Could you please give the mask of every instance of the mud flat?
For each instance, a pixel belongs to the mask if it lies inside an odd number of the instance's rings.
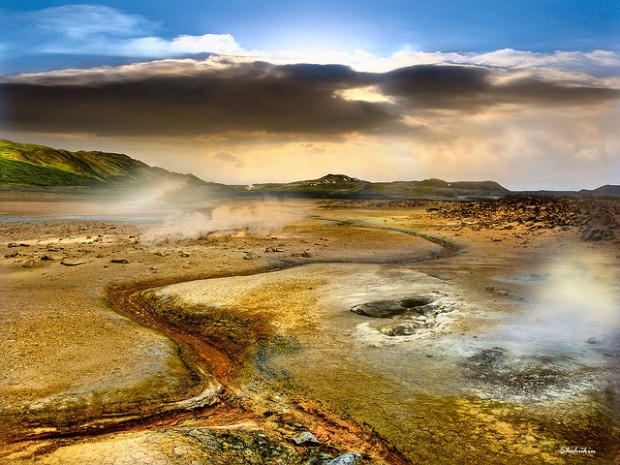
[[[471,212],[448,206],[386,206],[290,204],[284,207],[291,217],[274,228],[237,228],[185,237],[159,225],[166,220],[86,220],[75,207],[71,219],[38,217],[31,204],[23,212],[33,219],[18,221],[19,205],[13,203],[1,226],[0,261],[3,295],[0,369],[7,374],[0,383],[2,426],[0,463],[80,464],[85,463],[223,464],[228,463],[434,463],[613,463],[618,457],[619,417],[618,241],[608,233],[600,240],[582,240],[589,222],[577,213],[568,225],[550,221],[538,225],[519,223],[510,213],[498,218],[484,206],[485,223],[473,224]]]

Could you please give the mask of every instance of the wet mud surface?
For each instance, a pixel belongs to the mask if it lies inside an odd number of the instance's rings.
[[[0,384],[3,446],[0,463],[151,463],[156,464],[279,463],[338,464],[349,463],[526,463],[613,463],[618,458],[619,346],[617,321],[619,260],[614,235],[600,241],[583,241],[583,226],[556,223],[556,210],[545,205],[551,219],[538,228],[504,219],[471,227],[462,223],[463,212],[400,208],[321,209],[304,205],[304,214],[271,233],[243,230],[144,242],[141,224],[101,221],[5,222],[2,226],[2,282],[5,294],[2,369],[9,374]],[[570,298],[571,278],[588,285],[589,299]]]

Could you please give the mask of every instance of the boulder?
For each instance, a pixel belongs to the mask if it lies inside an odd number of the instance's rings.
[[[355,453],[347,453],[335,458],[327,463],[327,465],[354,465],[358,463],[362,458],[361,454]]]
[[[293,443],[299,446],[317,446],[321,444],[314,435],[307,431],[305,431],[292,438]]]

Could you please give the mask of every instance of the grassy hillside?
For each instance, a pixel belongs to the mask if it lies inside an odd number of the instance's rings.
[[[38,187],[55,186],[92,187],[102,184],[97,180],[89,177],[78,175],[74,173],[45,166],[38,166],[4,158],[0,158],[0,184],[22,187],[29,187],[34,186]]]
[[[146,174],[149,169],[148,165],[121,154],[97,152],[74,152],[33,144],[24,144],[0,139],[0,184],[26,187],[31,186],[58,186],[93,187],[100,186],[117,181],[125,182],[134,181]]]

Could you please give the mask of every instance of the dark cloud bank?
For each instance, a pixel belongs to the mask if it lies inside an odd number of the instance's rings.
[[[510,77],[509,71],[467,66],[424,65],[403,68],[385,73],[363,73],[338,65],[275,65],[261,62],[228,64],[223,66],[177,69],[178,63],[171,61],[137,67],[111,69],[109,74],[92,71],[7,78],[0,83],[0,94],[2,125],[8,130],[131,136],[152,135],[182,136],[188,135],[272,133],[277,134],[318,134],[333,135],[405,130],[404,116],[442,110],[477,112],[502,104],[531,105],[535,107],[595,105],[618,99],[619,90],[575,84],[570,85],[537,77],[515,77],[496,84],[496,77]],[[369,86],[389,98],[392,102],[374,102],[346,99],[339,92]]]

